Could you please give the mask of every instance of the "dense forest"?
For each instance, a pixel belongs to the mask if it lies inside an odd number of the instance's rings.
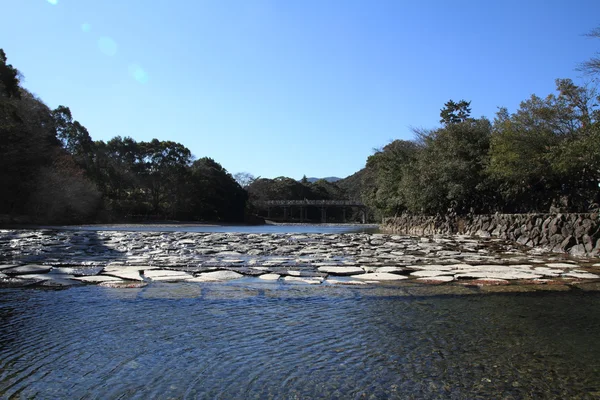
[[[515,213],[564,211],[585,212],[600,210],[600,99],[594,83],[600,72],[600,60],[594,57],[580,66],[592,78],[589,85],[578,86],[571,79],[557,79],[556,93],[541,97],[534,95],[523,101],[514,113],[501,107],[493,119],[471,117],[470,101],[448,101],[440,111],[440,128],[415,130],[413,140],[394,140],[367,158],[365,168],[342,180],[331,182],[323,179],[311,182],[306,177],[299,181],[285,177],[272,179],[256,178],[247,173],[229,174],[220,164],[209,158],[194,159],[189,149],[178,143],[156,139],[146,143],[118,136],[107,142],[93,140],[84,126],[74,119],[68,107],[60,106],[53,110],[20,85],[20,72],[8,63],[5,53],[0,49],[0,222],[62,223],[123,221],[134,219],[163,219],[197,221],[243,221],[251,215],[266,215],[265,200],[360,200],[369,207],[371,220],[404,213],[419,214]],[[341,219],[340,209],[327,213],[333,221]],[[589,35],[600,39],[600,28]],[[308,218],[318,220],[317,209]],[[349,220],[360,218],[350,212]]]
[[[161,219],[227,221],[243,221],[246,209],[247,193],[220,164],[209,158],[194,160],[189,149],[178,143],[155,139],[149,142],[139,142],[129,137],[116,137],[107,142],[93,140],[85,127],[74,119],[68,107],[60,106],[52,111],[39,99],[20,85],[21,76],[18,70],[9,64],[5,53],[0,49],[0,185],[2,192],[0,199],[0,222],[59,223],[122,221],[132,219]]]
[[[366,168],[363,172],[361,196],[380,216],[390,216],[405,212],[419,214],[441,214],[451,212],[459,214],[505,212],[512,213],[561,211],[584,212],[598,209],[600,200],[600,111],[597,104],[600,99],[592,87],[578,87],[570,79],[558,79],[556,83],[558,93],[542,98],[534,95],[522,102],[517,112],[511,113],[501,107],[492,121],[484,117],[476,119],[470,116],[470,103],[465,101],[449,101],[441,111],[441,128],[415,131],[415,141],[395,140],[368,158]]]

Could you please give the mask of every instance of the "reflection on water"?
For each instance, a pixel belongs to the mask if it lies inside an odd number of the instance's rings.
[[[244,233],[253,233],[257,234],[262,233],[280,234],[295,233],[322,233],[326,234],[347,233],[378,233],[378,225],[360,224],[320,224],[292,224],[270,225],[210,225],[176,224],[171,225],[159,224],[117,224],[113,225],[90,225],[68,226],[52,226],[43,228],[94,231],[114,231],[167,232],[197,232]]]
[[[600,348],[597,337],[600,327],[600,298],[599,294],[547,293],[492,295],[409,297],[392,289],[320,288],[297,286],[285,288],[275,285],[240,286],[181,284],[153,284],[141,289],[122,290],[86,286],[63,291],[0,290],[0,398],[12,398],[329,398],[587,398],[600,396]]]

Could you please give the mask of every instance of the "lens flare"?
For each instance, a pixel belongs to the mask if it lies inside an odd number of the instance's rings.
[[[98,46],[101,52],[109,56],[115,56],[117,52],[117,45],[115,41],[109,37],[103,36],[98,41]]]
[[[56,5],[58,4],[58,0],[47,0],[48,3],[52,5]]]
[[[86,33],[90,32],[91,30],[91,25],[88,23],[83,23],[81,26],[81,30]]]
[[[143,84],[147,83],[149,78],[147,73],[146,72],[142,67],[137,64],[131,64],[129,67],[129,74],[138,82]]]

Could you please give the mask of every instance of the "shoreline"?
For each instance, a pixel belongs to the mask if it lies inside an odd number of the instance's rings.
[[[347,286],[367,287],[379,284],[399,288],[408,285],[459,287],[498,287],[497,291],[514,291],[516,287],[530,285],[541,290],[566,290],[583,284],[600,289],[600,259],[570,257],[531,249],[497,239],[479,239],[463,236],[416,237],[384,234],[348,233],[325,234],[225,233],[66,230],[62,231],[32,230],[4,230],[0,231],[0,287],[67,287],[83,284],[117,287],[139,287],[159,282],[255,282],[283,285]]]

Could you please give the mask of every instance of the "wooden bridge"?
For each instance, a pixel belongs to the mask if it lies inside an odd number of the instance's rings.
[[[283,208],[283,216],[284,220],[288,220],[293,211],[292,207],[297,207],[300,211],[300,222],[307,220],[307,211],[309,207],[316,207],[321,209],[321,222],[327,222],[327,208],[342,208],[343,222],[346,222],[346,212],[347,208],[358,208],[362,215],[362,223],[367,223],[367,207],[361,202],[350,200],[269,200],[261,203],[267,210],[268,218],[271,218],[271,209],[277,207]]]

